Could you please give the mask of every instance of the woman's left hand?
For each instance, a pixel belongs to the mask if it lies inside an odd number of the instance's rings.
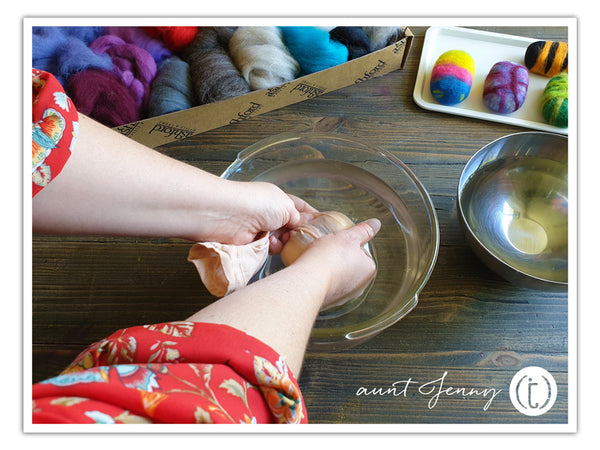
[[[317,211],[303,200],[295,196],[287,194],[274,184],[263,182],[238,182],[226,180],[225,189],[218,194],[222,200],[222,209],[213,217],[212,230],[210,240],[226,244],[235,244],[240,245],[250,243],[264,232],[270,232],[270,252],[276,254],[280,252],[283,244],[287,239],[287,231],[297,227],[313,218],[312,213]]]

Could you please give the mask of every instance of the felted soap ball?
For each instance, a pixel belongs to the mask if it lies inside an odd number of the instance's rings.
[[[444,105],[455,105],[465,100],[468,96],[470,92],[475,66],[473,59],[467,52],[460,50],[449,50],[438,57],[432,71],[430,85],[430,89],[433,96],[438,102]]]
[[[542,115],[545,121],[552,125],[562,128],[568,127],[568,74],[564,72],[549,80],[542,95],[541,106]]]
[[[568,44],[563,42],[551,41],[538,41],[531,44],[527,47],[524,59],[525,65],[531,72],[548,77],[552,77],[564,71],[568,71]]]
[[[488,108],[495,112],[503,114],[508,114],[514,112],[522,106],[526,98],[529,82],[529,76],[527,68],[523,65],[507,61],[502,61],[493,65],[484,82],[483,97],[484,102]]]

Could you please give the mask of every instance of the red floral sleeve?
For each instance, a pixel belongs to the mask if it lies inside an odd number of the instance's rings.
[[[54,178],[62,169],[70,155],[78,134],[78,115],[74,105],[54,76],[47,72],[32,69],[32,187],[34,196]]]
[[[304,403],[296,380],[283,359],[270,347],[241,331],[224,325],[189,322],[172,322],[124,329],[90,346],[60,375],[33,386],[33,423],[307,423]]]

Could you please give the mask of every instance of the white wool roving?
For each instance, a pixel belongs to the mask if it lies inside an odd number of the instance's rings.
[[[300,71],[300,67],[283,42],[281,32],[278,27],[239,27],[229,41],[229,48],[230,54],[238,69],[253,90],[266,89],[295,79]]]

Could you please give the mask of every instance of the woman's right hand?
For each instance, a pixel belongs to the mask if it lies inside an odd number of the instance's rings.
[[[320,274],[327,273],[328,277],[327,293],[321,307],[324,308],[338,301],[368,283],[376,274],[376,263],[364,248],[365,244],[374,238],[381,226],[379,219],[369,219],[345,230],[321,237],[312,243],[294,264],[303,264]]]

